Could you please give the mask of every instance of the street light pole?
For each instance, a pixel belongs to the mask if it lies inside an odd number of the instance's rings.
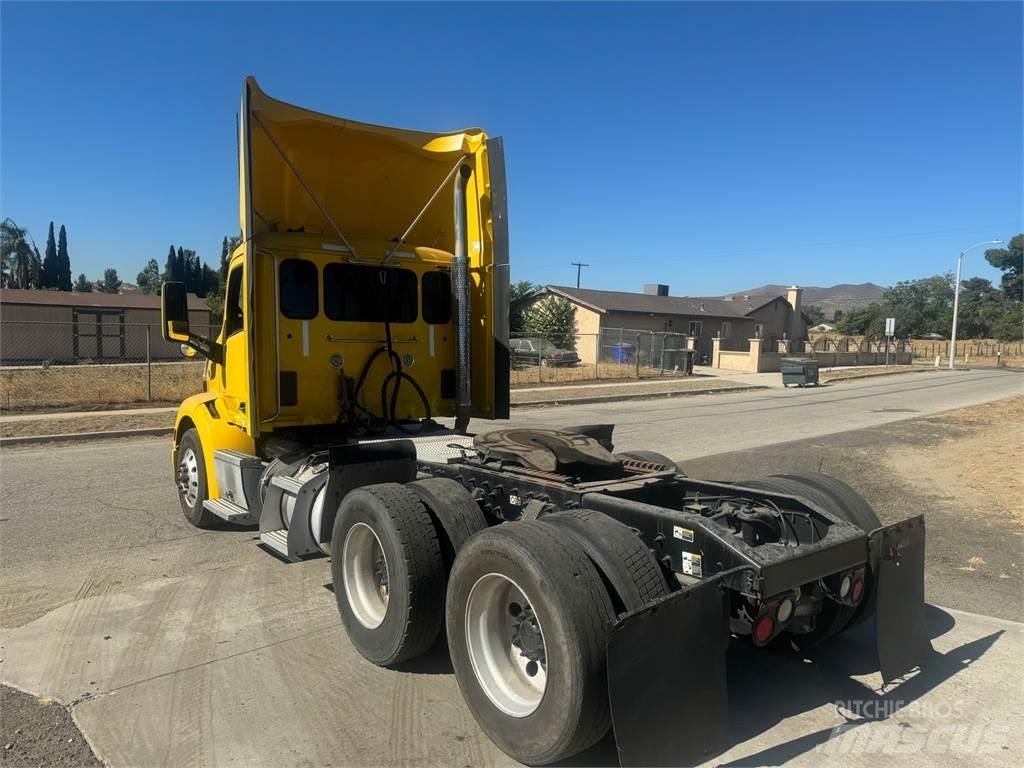
[[[982,245],[999,244],[1004,241],[998,240],[984,241],[970,246],[959,253],[957,264],[954,303],[951,335],[949,361],[949,369],[954,369],[954,365],[956,353],[956,345],[959,297],[963,257],[969,251]]]

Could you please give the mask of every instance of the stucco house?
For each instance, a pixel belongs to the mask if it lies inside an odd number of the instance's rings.
[[[807,319],[802,315],[801,299],[802,289],[793,285],[785,295],[773,296],[687,297],[669,296],[668,285],[647,285],[642,293],[584,289],[567,286],[548,285],[520,299],[516,305],[522,307],[557,296],[569,300],[576,308],[577,351],[583,363],[596,363],[600,350],[600,335],[611,329],[679,333],[692,338],[699,357],[711,359],[713,338],[721,337],[721,349],[745,350],[750,338],[762,338],[766,346],[783,339],[801,341],[807,338]]]

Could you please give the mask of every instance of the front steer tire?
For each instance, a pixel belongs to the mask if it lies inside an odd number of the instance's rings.
[[[393,665],[420,655],[430,648],[437,638],[443,623],[445,576],[439,539],[429,512],[414,492],[396,482],[366,486],[352,491],[342,501],[333,527],[331,545],[332,577],[338,609],[350,640],[361,655],[378,666]],[[358,591],[358,581],[351,576],[353,566],[350,558],[350,576],[346,579],[346,542],[355,550],[358,535],[372,543],[365,530],[371,531],[377,542],[384,561],[386,599],[379,624],[366,620],[366,609],[357,610],[353,603],[360,604],[360,597],[348,593]]]
[[[535,521],[506,523],[483,531],[471,538],[457,556],[449,581],[446,615],[449,648],[454,671],[463,696],[476,721],[498,747],[518,761],[532,765],[550,764],[578,753],[602,739],[610,726],[606,665],[606,640],[615,609],[598,573],[580,546],[554,526]],[[515,715],[503,710],[482,684],[470,650],[470,630],[479,639],[484,621],[470,622],[470,600],[475,587],[496,576],[514,584],[527,599],[526,609],[532,611],[539,623],[543,646],[546,683],[534,710]],[[500,605],[493,615],[503,616]],[[510,603],[507,612],[516,616]]]
[[[203,502],[208,498],[208,486],[204,453],[196,428],[189,428],[184,432],[175,452],[175,467],[177,474],[176,481],[178,485],[179,499],[184,516],[191,525],[204,529],[216,527],[221,523],[220,519],[204,508]]]

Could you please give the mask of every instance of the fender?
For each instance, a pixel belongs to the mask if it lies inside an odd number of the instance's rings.
[[[195,426],[203,452],[209,499],[219,498],[219,490],[217,486],[213,457],[214,450],[223,449],[232,449],[252,455],[256,454],[254,439],[236,426],[228,423],[224,417],[225,409],[219,404],[217,393],[205,392],[191,396],[183,401],[177,412],[173,436],[172,457],[172,473],[176,470],[177,450],[181,436],[188,427],[188,422]]]

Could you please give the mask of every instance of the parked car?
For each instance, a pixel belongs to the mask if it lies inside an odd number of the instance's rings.
[[[576,352],[560,348],[546,339],[534,338],[522,338],[509,340],[513,365],[534,365],[538,363],[545,366],[572,366],[580,362],[580,358]]]
[[[917,337],[918,339],[925,340],[943,341],[947,339],[943,334],[935,333],[925,333],[927,334],[922,334]]]

